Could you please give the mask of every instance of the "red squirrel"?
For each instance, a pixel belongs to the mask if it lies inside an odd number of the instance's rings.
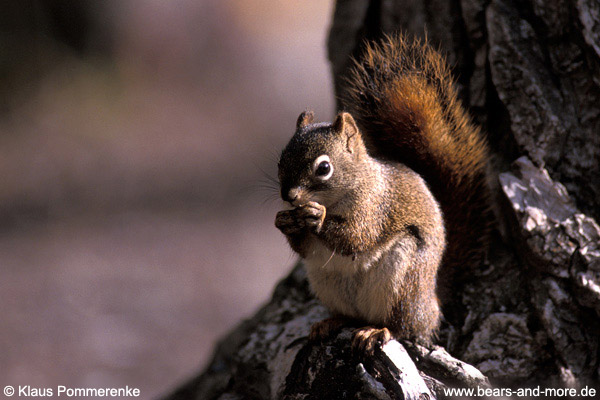
[[[486,183],[488,148],[484,137],[459,102],[453,79],[443,57],[428,45],[397,35],[368,45],[363,55],[355,61],[350,71],[342,98],[342,110],[332,123],[314,123],[312,112],[303,112],[298,119],[295,133],[281,154],[278,175],[282,199],[294,208],[277,213],[275,224],[287,238],[291,248],[303,258],[311,288],[319,299],[329,308],[333,316],[314,325],[311,332],[312,339],[325,336],[349,319],[361,321],[365,327],[355,330],[354,345],[371,352],[375,343],[386,343],[390,338],[430,340],[440,323],[438,271],[451,271],[443,275],[446,280],[457,269],[467,269],[480,259],[489,237],[489,195]]]

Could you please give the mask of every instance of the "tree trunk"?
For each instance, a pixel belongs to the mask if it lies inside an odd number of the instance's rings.
[[[416,344],[391,342],[370,358],[351,353],[349,328],[336,337],[321,344],[308,343],[307,337],[311,324],[327,316],[327,311],[311,294],[300,264],[276,289],[271,302],[222,340],[210,365],[201,375],[173,394],[170,399],[239,399],[243,398],[330,399],[344,398],[379,399],[445,397],[443,389],[448,386],[521,388],[535,385],[580,388],[587,386],[598,388],[600,357],[600,229],[594,219],[600,218],[600,3],[596,0],[425,0],[338,0],[328,44],[337,91],[352,56],[358,55],[364,41],[399,30],[416,37],[427,37],[430,43],[442,50],[453,67],[464,104],[487,132],[493,150],[492,173],[498,227],[487,264],[475,273],[459,295],[467,314],[462,326],[443,325],[437,345],[427,349]]]

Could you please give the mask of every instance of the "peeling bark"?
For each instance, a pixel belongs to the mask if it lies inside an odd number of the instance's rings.
[[[500,173],[500,179],[504,191],[516,215],[522,244],[520,253],[531,270],[531,285],[534,310],[554,346],[557,367],[572,380],[579,378],[597,378],[598,353],[600,336],[600,227],[593,219],[579,212],[570,198],[564,186],[551,180],[546,170],[535,167],[525,156],[515,162],[516,174]]]

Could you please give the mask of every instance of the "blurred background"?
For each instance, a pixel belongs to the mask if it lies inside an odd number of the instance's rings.
[[[275,188],[264,175],[276,176],[277,155],[293,132],[297,115],[306,108],[314,109],[319,120],[331,120],[334,104],[325,44],[333,2],[318,0],[295,2],[259,0],[145,0],[28,0],[1,4],[0,15],[0,386],[138,387],[144,399],[163,395],[199,371],[209,359],[215,340],[267,301],[276,281],[287,274],[295,258],[272,223],[280,205]]]

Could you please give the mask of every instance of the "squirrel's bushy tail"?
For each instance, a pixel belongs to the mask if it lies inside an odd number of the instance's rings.
[[[458,272],[478,262],[487,244],[490,224],[489,195],[486,179],[486,171],[489,158],[487,145],[481,131],[472,123],[470,118],[459,102],[453,79],[443,57],[428,45],[417,41],[408,41],[401,34],[385,38],[381,43],[368,45],[363,54],[355,63],[349,74],[342,98],[343,107],[353,115],[362,130],[369,149],[373,156],[402,162],[424,177],[443,210],[447,235],[447,247],[441,271],[442,280],[449,270]]]

